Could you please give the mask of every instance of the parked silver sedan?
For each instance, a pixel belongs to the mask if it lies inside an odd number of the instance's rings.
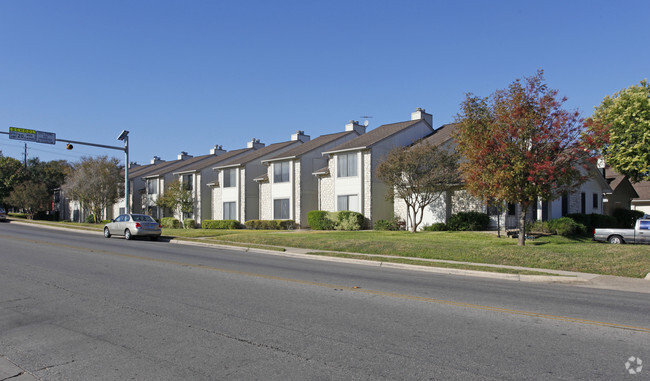
[[[127,241],[136,236],[148,236],[152,240],[157,240],[161,234],[161,225],[150,216],[141,214],[124,214],[119,216],[104,226],[104,237],[109,238],[113,235],[123,235]]]

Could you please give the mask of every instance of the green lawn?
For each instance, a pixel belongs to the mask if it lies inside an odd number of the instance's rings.
[[[267,245],[339,252],[360,253],[458,261],[480,264],[497,264],[593,273],[641,278],[650,272],[650,245],[615,245],[594,242],[587,238],[573,239],[555,236],[544,237],[530,241],[523,247],[517,246],[516,240],[509,238],[497,238],[494,233],[469,232],[420,232],[415,234],[407,232],[360,231],[356,232],[326,231],[273,231],[239,230],[163,229],[163,236],[196,238],[217,243],[237,243],[241,246],[263,248]],[[83,228],[101,230],[101,225],[84,224]],[[66,223],[53,223],[57,225],[78,226],[82,224]]]
[[[562,270],[642,278],[650,271],[650,245],[615,245],[594,242],[587,238],[578,238],[574,239],[555,236],[543,237],[527,242],[526,247],[519,247],[513,238],[498,238],[492,233],[468,232],[420,232],[415,234],[407,232],[387,232],[365,231],[356,232],[322,231],[295,231],[289,232],[238,230],[171,230],[165,229],[163,234],[180,236],[209,237],[222,241],[303,248],[320,250],[387,255],[421,258],[439,259],[490,264],[498,264]]]

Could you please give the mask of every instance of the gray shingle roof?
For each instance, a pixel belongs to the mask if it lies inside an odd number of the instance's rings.
[[[435,130],[433,134],[423,140],[424,143],[432,144],[438,146],[443,144],[451,139],[458,129],[460,123],[451,123],[442,126]]]
[[[207,155],[205,159],[188,164],[177,169],[174,173],[194,172],[201,170],[205,168],[211,168],[219,163],[227,161],[240,154],[244,153],[248,151],[253,151],[253,148],[244,148],[227,152],[220,155]]]
[[[233,159],[228,161],[219,163],[215,168],[229,167],[234,166],[243,165],[251,162],[273,153],[273,152],[283,148],[285,148],[294,144],[301,144],[301,141],[285,141],[287,142],[275,143],[253,151],[250,153]]]
[[[263,161],[273,161],[282,159],[297,158],[311,151],[319,148],[338,139],[346,136],[351,134],[358,135],[358,133],[354,131],[346,131],[342,132],[336,133],[331,134],[323,135],[299,145],[273,157]]]
[[[162,163],[155,165],[153,169],[143,174],[140,174],[139,177],[155,177],[164,175],[171,172],[175,171],[180,168],[187,166],[191,164],[199,162],[208,158],[214,157],[214,155],[204,155],[183,160],[179,160],[168,162],[168,165],[162,165],[166,163]]]
[[[330,153],[356,149],[361,149],[369,147],[391,136],[416,124],[424,121],[420,119],[414,120],[383,125],[376,128],[351,140],[333,148],[326,153]]]

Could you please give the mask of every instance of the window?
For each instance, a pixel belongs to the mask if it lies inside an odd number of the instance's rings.
[[[157,194],[157,186],[158,182],[157,179],[148,179],[147,182],[147,194]]]
[[[274,200],[274,219],[280,219],[285,220],[290,218],[290,214],[289,199],[278,199]]]
[[[235,220],[237,219],[236,208],[236,202],[224,202],[223,205],[223,219],[226,220]]]
[[[561,206],[562,210],[561,214],[562,216],[566,216],[568,213],[568,195],[566,194],[565,193],[562,197],[561,202]]]
[[[593,193],[593,196],[592,205],[594,209],[598,208],[599,202],[598,194],[597,193]]]
[[[516,204],[510,203],[508,203],[507,207],[508,211],[507,212],[509,216],[512,216],[516,215]]]
[[[235,187],[236,185],[236,170],[237,169],[233,168],[231,169],[227,169],[223,170],[223,186],[224,188],[231,187]]]
[[[358,195],[341,195],[343,196],[338,196],[337,201],[337,210],[340,211],[347,210],[352,211],[359,212],[359,208]]]
[[[583,191],[581,194],[581,213],[584,214],[586,213],[586,195]]]
[[[357,176],[357,153],[341,154],[337,155],[338,159],[338,177],[348,177]]]
[[[274,183],[287,182],[289,181],[290,162],[286,161],[284,162],[273,163],[274,173]]]
[[[183,185],[186,190],[193,190],[193,175],[191,174],[187,174],[182,176],[182,181]]]

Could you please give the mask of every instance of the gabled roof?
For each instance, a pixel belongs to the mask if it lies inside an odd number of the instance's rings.
[[[286,159],[291,159],[298,158],[307,153],[343,137],[350,135],[358,135],[357,131],[346,131],[342,132],[324,135],[299,145],[284,152],[269,159],[263,160],[263,162],[268,162]]]
[[[424,143],[432,144],[436,146],[439,146],[454,138],[452,137],[457,131],[460,123],[450,123],[442,126],[435,130],[434,130],[433,134],[424,139],[423,142]]]
[[[279,143],[275,143],[253,151],[248,154],[238,157],[228,161],[223,162],[218,165],[214,167],[214,169],[244,165],[259,159],[276,151],[290,146],[293,144],[303,144],[298,140],[296,141],[288,141]]]
[[[645,200],[650,200],[650,181],[643,181],[636,183],[632,183],[633,186],[638,195],[637,201]]]
[[[205,159],[188,164],[177,169],[173,174],[180,174],[185,173],[196,172],[206,168],[211,168],[215,165],[219,163],[227,161],[238,155],[246,153],[248,151],[253,151],[253,148],[244,148],[240,149],[231,151],[218,155],[207,155]]]
[[[173,161],[166,161],[155,164],[146,165],[142,168],[138,168],[138,169],[131,172],[130,170],[129,174],[129,178],[134,179],[143,177],[153,172],[162,171],[164,168],[169,167],[183,160],[175,160]]]
[[[636,185],[631,183],[628,177],[619,173],[610,167],[606,165],[604,176],[610,187],[612,191],[616,191],[620,187],[625,193],[625,188],[630,189],[626,192],[629,192],[632,199],[636,199],[640,197]]]
[[[216,155],[208,154],[210,155],[205,155],[191,158],[183,160],[170,161],[168,165],[162,165],[163,163],[156,165],[154,169],[143,174],[139,176],[143,178],[159,177],[183,167],[190,165],[215,156]]]
[[[365,149],[410,127],[421,122],[425,123],[428,127],[428,123],[421,119],[401,122],[379,126],[377,128],[359,136],[332,149],[323,154],[362,149]]]

